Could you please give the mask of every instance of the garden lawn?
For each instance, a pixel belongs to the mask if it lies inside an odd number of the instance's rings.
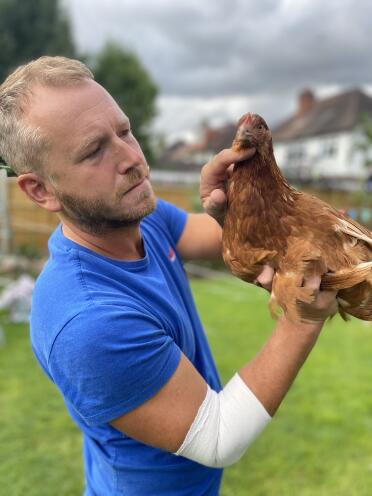
[[[370,496],[372,490],[372,325],[353,320],[346,324],[337,317],[326,326],[316,346],[276,416],[266,430],[237,464],[225,470],[221,496]],[[0,494],[6,496],[73,496],[81,494],[83,486],[80,434],[66,413],[61,397],[39,368],[30,350],[26,326],[7,324],[5,316],[0,314],[0,321],[5,329],[7,338],[6,345],[0,349]],[[260,349],[272,330],[273,322],[268,315],[267,296],[264,291],[231,278],[218,280],[193,280],[192,285],[196,301],[224,383]]]

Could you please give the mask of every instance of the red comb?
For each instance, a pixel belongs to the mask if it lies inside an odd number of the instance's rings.
[[[248,124],[252,123],[253,119],[253,114],[249,113],[245,113],[240,119],[238,123],[238,127],[244,123]]]

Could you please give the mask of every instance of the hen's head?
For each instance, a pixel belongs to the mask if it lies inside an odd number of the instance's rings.
[[[237,130],[233,144],[233,149],[237,151],[246,148],[256,148],[257,152],[261,154],[266,154],[272,150],[272,135],[264,119],[258,114],[247,113],[240,118],[237,126]]]

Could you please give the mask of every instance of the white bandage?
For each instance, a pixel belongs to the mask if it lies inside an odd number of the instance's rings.
[[[247,448],[260,433],[270,420],[270,416],[260,402],[243,381],[237,373],[218,394],[209,387],[205,398],[181,446],[175,454],[182,456],[207,466],[214,467],[225,467],[234,463],[239,460]]]

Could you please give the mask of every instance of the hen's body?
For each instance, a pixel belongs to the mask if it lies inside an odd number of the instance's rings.
[[[317,198],[298,191],[288,185],[276,164],[271,145],[260,152],[259,146],[255,156],[249,162],[236,165],[228,189],[228,206],[223,233],[223,253],[225,262],[234,275],[248,282],[254,282],[265,264],[275,268],[271,306],[278,304],[285,309],[294,321],[302,317],[298,313],[298,302],[310,302],[314,296],[309,290],[303,287],[303,280],[309,275],[322,275],[322,289],[339,290],[338,297],[341,315],[347,313],[366,320],[372,320],[372,237],[369,230],[361,226]],[[235,142],[236,149],[240,142]]]

